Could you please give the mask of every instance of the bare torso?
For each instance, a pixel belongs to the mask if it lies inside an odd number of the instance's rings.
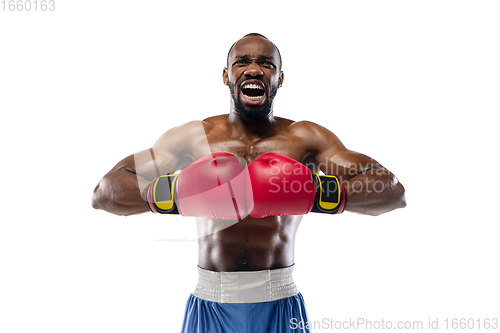
[[[199,259],[198,263],[201,268],[217,271],[231,271],[273,269],[290,266],[294,263],[294,246],[295,236],[302,216],[274,216],[258,219],[248,216],[224,229],[224,221],[199,218],[197,224],[200,235],[206,235],[199,238]],[[278,152],[303,162],[307,159],[310,152],[306,142],[299,136],[295,132],[293,121],[277,117],[276,133],[269,133],[269,137],[260,137],[256,139],[245,138],[234,132],[229,126],[227,120],[227,115],[209,118],[204,121],[204,128],[210,151],[207,151],[207,145],[195,145],[191,150],[194,160],[202,157],[210,153],[223,151],[231,153],[249,163],[261,155],[268,152]]]

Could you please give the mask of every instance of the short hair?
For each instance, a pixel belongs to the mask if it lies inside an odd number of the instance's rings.
[[[259,33],[249,33],[240,38],[240,39],[251,36],[255,36],[263,38],[270,41],[268,38],[263,35]],[[282,66],[282,60],[280,52],[276,45],[273,43],[278,53],[279,57],[279,62],[280,62],[279,66],[279,70],[281,70]],[[234,42],[230,48],[228,53],[227,56],[227,67],[229,67],[229,55],[232,49],[236,43],[238,41]]]

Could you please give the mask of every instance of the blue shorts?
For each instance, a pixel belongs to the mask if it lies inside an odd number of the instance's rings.
[[[291,267],[286,269],[251,272],[212,272],[199,269],[200,273],[200,278],[194,293],[188,299],[181,333],[302,333],[310,333],[309,329],[297,327],[296,323],[308,321],[304,300],[301,294],[297,292],[291,276]]]
[[[296,323],[308,321],[304,300],[299,292],[297,295],[275,301],[254,303],[221,303],[204,300],[192,295],[188,299],[181,333],[287,333],[291,332],[296,333],[310,333],[309,329],[299,329]]]

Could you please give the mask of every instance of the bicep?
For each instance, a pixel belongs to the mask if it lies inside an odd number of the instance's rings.
[[[127,171],[147,180],[151,181],[161,175],[175,172],[179,167],[181,159],[175,154],[165,151],[161,151],[158,149],[150,148],[128,156],[123,159],[114,166],[108,173],[114,173],[123,171]]]
[[[344,181],[348,180],[368,170],[379,169],[384,168],[376,160],[366,155],[353,151],[349,150],[344,147],[344,149],[327,150],[318,154],[316,160],[321,170],[326,174],[339,176]]]

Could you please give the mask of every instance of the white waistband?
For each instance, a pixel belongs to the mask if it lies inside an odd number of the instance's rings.
[[[198,267],[199,275],[198,283],[193,294],[197,297],[205,300],[222,303],[251,303],[272,301],[296,295],[298,291],[292,277],[293,266],[284,268],[271,270],[253,271],[221,272],[209,271]]]

